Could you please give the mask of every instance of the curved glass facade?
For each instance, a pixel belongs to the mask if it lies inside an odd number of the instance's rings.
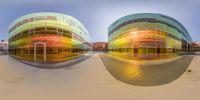
[[[34,62],[43,62],[52,63],[65,61],[71,59],[78,57],[82,54],[91,49],[90,38],[89,34],[85,27],[77,20],[74,18],[70,16],[58,13],[44,12],[40,12],[38,13],[34,13],[23,16],[19,18],[12,23],[9,28],[9,55],[18,59],[23,60]]]
[[[186,29],[176,20],[172,18],[165,15],[160,14],[146,13],[138,13],[140,14],[135,14],[126,16],[121,18],[110,25],[108,29],[108,33],[109,43],[108,44],[109,54],[124,58],[131,59],[155,59],[160,58],[158,59],[173,57],[185,52],[189,52],[192,40]]]

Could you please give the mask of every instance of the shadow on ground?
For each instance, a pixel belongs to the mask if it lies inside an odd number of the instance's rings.
[[[175,80],[181,76],[186,70],[190,64],[193,58],[193,56],[185,56],[181,58],[167,63],[154,65],[140,65],[128,62],[122,61],[119,59],[117,59],[107,55],[108,54],[101,54],[100,57],[105,66],[112,76],[119,80],[128,84],[139,86],[154,86],[163,85],[171,82]]]
[[[43,69],[53,69],[64,68],[71,67],[73,65],[80,63],[84,61],[90,57],[92,56],[89,54],[87,55],[83,55],[77,58],[72,59],[64,62],[56,63],[38,63],[26,61],[13,58],[14,57],[10,57],[10,59],[14,59],[23,63],[29,65],[33,67],[35,67]]]

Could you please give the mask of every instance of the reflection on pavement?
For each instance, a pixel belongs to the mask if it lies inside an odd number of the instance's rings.
[[[187,69],[193,58],[193,56],[185,56],[178,58],[180,59],[175,59],[169,62],[165,63],[153,64],[148,64],[148,62],[146,59],[147,64],[143,64],[139,62],[135,61],[136,63],[131,62],[122,60],[108,55],[109,54],[101,54],[100,56],[102,61],[109,72],[117,79],[123,82],[134,85],[139,86],[153,86],[166,84],[171,82],[175,80],[181,76],[185,71]],[[152,62],[154,63],[156,61]]]

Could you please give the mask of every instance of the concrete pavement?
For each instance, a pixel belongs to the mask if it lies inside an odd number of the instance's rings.
[[[0,96],[1,100],[135,100],[170,100],[199,100],[200,96],[200,61],[200,56],[195,56],[192,61],[188,68],[192,70],[192,72],[185,72],[178,78],[176,80],[164,85],[155,86],[147,87],[131,85],[127,84],[115,79],[107,70],[100,58],[98,54],[94,54],[93,56],[82,62],[77,64],[70,67],[63,68],[57,69],[42,69],[33,67],[11,59],[7,56],[0,56]]]

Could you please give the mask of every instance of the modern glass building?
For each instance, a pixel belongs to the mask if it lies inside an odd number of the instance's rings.
[[[134,14],[123,17],[119,19],[109,26],[108,31],[109,42],[108,44],[109,54],[124,58],[133,59],[152,59],[173,57],[181,54],[182,53],[190,51],[191,44],[192,40],[187,30],[178,21],[168,16],[160,14],[148,13],[141,13],[137,14]]]
[[[41,12],[37,13],[32,13],[21,17],[17,19],[10,25],[9,30],[9,55],[18,59],[28,61],[42,63],[52,63],[61,62],[78,57],[82,54],[91,49],[92,47],[90,43],[90,37],[88,32],[86,29],[79,21],[72,17],[64,14],[48,12]]]

